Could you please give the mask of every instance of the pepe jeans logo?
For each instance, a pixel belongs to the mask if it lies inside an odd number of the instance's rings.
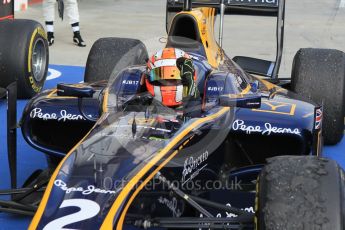
[[[246,132],[246,134],[256,133],[260,133],[263,135],[267,135],[267,136],[272,134],[291,134],[300,135],[300,130],[297,128],[293,129],[289,128],[281,128],[274,126],[270,123],[265,123],[264,125],[265,129],[261,129],[263,128],[260,126],[254,126],[246,125],[244,121],[242,120],[235,120],[233,124],[232,125],[232,129],[235,131],[240,130],[244,132]]]
[[[59,116],[55,113],[43,113],[41,108],[34,108],[30,113],[30,118],[38,118],[44,120],[55,120],[64,122],[68,120],[86,120],[82,115],[78,115],[67,113],[67,111],[65,110],[61,110]]]
[[[92,185],[88,185],[87,188],[79,187],[67,187],[67,184],[63,181],[58,179],[54,181],[54,185],[58,187],[62,190],[66,192],[66,194],[68,194],[72,192],[79,192],[83,194],[84,195],[89,195],[93,193],[110,194],[116,194],[116,191],[110,190],[106,190],[98,188]]]
[[[208,158],[209,154],[207,150],[206,151],[197,157],[195,158],[192,156],[186,159],[184,163],[184,168],[182,172],[182,185],[183,185],[190,180],[194,179],[200,172],[201,170],[207,166],[207,164],[206,164],[201,167],[199,166],[202,165]]]
[[[165,198],[161,196],[158,198],[158,202],[163,205],[167,206],[167,207],[172,213],[174,217],[180,217],[182,213],[178,207],[178,203],[176,198],[174,197],[170,200],[167,198]]]

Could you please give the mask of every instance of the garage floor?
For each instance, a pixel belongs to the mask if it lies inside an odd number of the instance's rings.
[[[152,0],[148,1],[138,0],[80,0],[79,5],[81,17],[81,24],[82,34],[88,46],[83,49],[72,44],[72,33],[67,21],[56,20],[55,44],[50,48],[50,68],[57,71],[58,77],[47,81],[45,88],[52,88],[59,82],[75,83],[83,80],[84,68],[88,53],[94,41],[101,37],[107,37],[112,36],[137,38],[142,40],[147,46],[150,54],[164,46],[159,41],[161,37],[166,37],[165,28],[165,0]],[[288,0],[286,8],[286,31],[284,55],[280,75],[282,77],[289,77],[293,56],[300,47],[311,47],[334,48],[345,51],[345,10],[343,0],[331,0],[327,1],[317,0]],[[224,48],[232,56],[245,55],[268,59],[273,59],[275,48],[274,38],[275,34],[274,20],[265,18],[242,17],[228,16],[225,23]],[[18,183],[22,184],[27,176],[31,174],[35,169],[45,167],[45,159],[43,154],[34,150],[25,143],[19,130],[18,135],[18,152],[19,156],[18,163],[19,173]],[[3,121],[0,132],[0,189],[8,188],[9,182],[7,159],[5,152],[5,129]],[[0,229],[26,229],[30,222],[30,218],[0,213]],[[325,148],[325,156],[335,159],[345,168],[345,138],[336,146]],[[41,4],[34,4],[25,12],[16,13],[16,18],[30,18],[43,22]],[[1,101],[0,108],[0,120],[4,121],[6,105]],[[21,112],[27,101],[18,101],[18,120]]]

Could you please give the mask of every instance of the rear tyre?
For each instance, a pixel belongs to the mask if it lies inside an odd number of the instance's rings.
[[[296,230],[309,229],[324,229],[341,230],[345,227],[344,222],[345,218],[344,211],[345,193],[344,188],[345,186],[344,173],[333,160],[323,159],[311,156],[281,156],[268,159],[268,163],[263,169],[259,176],[257,187],[256,209],[257,229],[261,230],[274,229],[292,229]]]
[[[323,104],[323,122],[322,126],[323,130],[323,135],[325,144],[336,144],[343,138],[345,106],[345,55],[342,51],[327,49],[309,49],[300,49],[296,54],[294,58],[292,70],[291,85],[292,90],[299,94],[304,96],[319,104]]]
[[[146,60],[148,59],[148,55],[147,50],[144,44],[140,41],[135,39],[121,38],[101,38],[94,43],[91,49],[87,60],[84,79],[84,82],[89,82],[89,83],[103,80],[107,80],[113,76],[115,76],[123,69],[129,66],[146,64]]]
[[[12,82],[17,81],[18,89],[18,98],[26,99],[32,97],[42,90],[47,75],[49,58],[48,43],[47,45],[46,34],[42,26],[36,21],[20,19],[14,20],[6,20],[0,22],[0,87],[6,88]]]

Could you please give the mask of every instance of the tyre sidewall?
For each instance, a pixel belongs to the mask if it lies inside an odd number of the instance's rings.
[[[41,27],[37,27],[33,32],[29,38],[27,42],[28,48],[25,57],[26,57],[25,62],[26,67],[24,68],[25,72],[25,77],[26,75],[25,81],[19,81],[19,86],[27,92],[27,96],[31,97],[40,92],[42,89],[44,85],[46,79],[48,68],[49,59],[47,58],[45,65],[44,77],[38,81],[34,78],[33,73],[32,64],[32,57],[34,46],[34,45],[38,40],[42,40],[45,47],[44,47],[46,52],[48,53],[48,45],[46,41],[46,34],[43,28]]]

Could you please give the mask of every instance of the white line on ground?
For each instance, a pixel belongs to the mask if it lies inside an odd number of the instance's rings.
[[[339,8],[344,8],[345,6],[345,0],[341,0],[339,6]]]

